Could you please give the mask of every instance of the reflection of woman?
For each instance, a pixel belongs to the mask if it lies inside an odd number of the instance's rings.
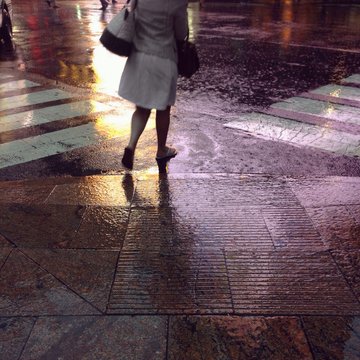
[[[126,63],[120,83],[119,92],[120,96],[136,104],[136,109],[132,117],[130,138],[122,160],[123,165],[132,170],[136,145],[145,127],[152,108],[156,110],[156,127],[158,144],[156,156],[157,162],[166,161],[176,156],[176,150],[166,145],[167,136],[170,122],[170,107],[175,103],[177,75],[177,59],[176,40],[183,40],[186,36],[188,31],[187,16],[187,0],[137,0],[135,11],[136,25],[136,32],[134,40],[134,48]]]

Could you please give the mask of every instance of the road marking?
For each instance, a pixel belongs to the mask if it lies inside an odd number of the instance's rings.
[[[300,147],[310,147],[349,156],[360,156],[360,136],[359,132],[360,118],[360,89],[355,87],[330,84],[301,95],[304,97],[293,97],[274,104],[262,113],[249,113],[241,115],[238,120],[232,121],[223,126],[240,130],[261,138],[274,141],[282,141]],[[343,81],[354,83],[360,81],[360,74],[354,74]],[[348,105],[336,103],[339,99]],[[317,96],[322,99],[311,99],[312,96]]]
[[[79,101],[67,104],[63,104],[19,113],[0,117],[0,128],[2,132],[4,132],[38,125],[50,122],[87,115],[93,113],[112,110],[111,107],[101,103],[91,100],[87,100],[83,101]]]
[[[347,78],[343,79],[343,81],[342,82],[346,83],[359,84],[360,86],[360,74],[354,74]]]
[[[0,109],[3,111],[13,109],[24,106],[40,104],[52,101],[67,99],[73,97],[73,95],[58,89],[53,89],[49,90],[45,90],[27,94],[8,97],[6,98],[0,99]]]
[[[335,120],[340,122],[353,124],[360,125],[360,109],[354,107],[342,105],[335,104],[328,102],[298,97],[293,97],[281,102],[276,103],[270,106],[273,108],[289,110],[297,112],[309,114],[323,117],[327,119]]]
[[[249,113],[241,116],[239,120],[228,123],[224,126],[241,130],[262,138],[290,143],[297,146],[306,146],[351,156],[360,156],[360,135],[350,134],[324,127],[303,123],[269,115],[257,113]]]
[[[353,100],[360,101],[360,89],[348,86],[346,86],[330,84],[311,91],[309,92],[314,94],[325,95],[348,100]]]
[[[7,79],[15,77],[13,75],[5,74],[0,74],[0,79]]]
[[[61,120],[73,119],[80,116],[85,117],[96,113],[96,120],[77,126],[70,122],[65,124],[70,127],[63,129],[25,138],[20,138],[0,144],[0,169],[48,157],[91,145],[97,145],[102,142],[128,134],[130,126],[130,116],[129,111],[134,111],[125,106],[115,113],[111,111],[118,105],[96,101],[90,99],[78,100],[74,94],[58,89],[48,89],[15,96],[6,96],[0,99],[0,111],[12,110],[16,113],[0,116],[0,136],[6,132],[40,125]],[[32,87],[42,85],[23,79],[0,84],[0,93],[4,93],[9,90],[28,89]],[[71,98],[71,102],[55,105],[50,102]],[[32,110],[21,111],[23,106],[33,106],[35,105],[43,105]],[[12,77],[0,73],[0,79]]]
[[[113,131],[113,127],[102,124],[100,129],[96,122],[57,131],[20,140],[16,140],[8,143],[0,144],[0,168],[3,168],[43,158],[53,155],[59,154],[82,147],[98,144],[103,141],[117,137],[119,134]]]
[[[21,89],[33,87],[40,86],[40,84],[27,80],[15,80],[17,81],[12,81],[1,84],[0,85],[0,94],[3,93],[15,90],[19,90]]]

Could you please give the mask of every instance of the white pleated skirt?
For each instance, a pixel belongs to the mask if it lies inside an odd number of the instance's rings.
[[[125,66],[120,82],[118,94],[123,98],[143,108],[150,109],[164,110],[170,105],[174,105],[176,97],[176,90],[178,73],[177,70],[177,65],[174,61],[156,56],[136,51],[133,51],[127,60]]]

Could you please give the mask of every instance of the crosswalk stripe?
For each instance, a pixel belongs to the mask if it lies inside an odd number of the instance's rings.
[[[244,131],[258,137],[275,141],[282,141],[300,147],[311,147],[327,151],[350,156],[360,156],[360,87],[330,84],[302,94],[298,97],[293,97],[274,104],[260,113],[250,113],[241,115],[238,120],[227,123],[225,127],[237,129]],[[360,84],[360,74],[354,74],[341,81],[345,84]]]
[[[15,76],[8,74],[0,74],[0,80],[3,79],[7,79],[12,78]]]
[[[360,89],[348,86],[336,85],[330,84],[311,91],[309,92],[311,93],[330,96],[337,98],[342,98],[342,99],[359,101],[360,97]]]
[[[250,113],[242,115],[239,121],[235,121],[225,124],[226,127],[231,128],[238,129],[266,139],[286,142],[299,146],[306,146],[351,156],[360,156],[360,135],[356,135],[343,132],[320,126],[307,124],[269,115],[257,113]]]
[[[299,97],[293,97],[274,104],[270,106],[272,108],[290,110],[292,111],[320,116],[324,118],[333,120],[345,123],[349,123],[353,124],[360,125],[360,109],[358,108],[342,105],[335,104],[323,101],[315,100]]]
[[[3,111],[13,109],[24,106],[40,104],[52,101],[67,99],[73,97],[73,95],[58,89],[50,89],[22,95],[12,96],[6,98],[0,99],[0,110]]]
[[[16,140],[8,143],[0,144],[0,168],[3,168],[43,158],[49,156],[59,154],[83,147],[100,143],[100,142],[120,136],[119,132],[114,132],[111,125],[107,126],[103,123],[99,129],[96,123],[89,123],[87,124],[78,126],[28,138],[20,140]]]
[[[2,132],[14,130],[27,127],[34,126],[50,122],[55,121],[82,116],[97,112],[108,111],[112,109],[111,107],[96,101],[90,100],[83,101],[78,101],[67,104],[63,104],[44,108],[27,111],[0,117],[0,128]]]
[[[27,80],[15,80],[17,81],[12,81],[1,84],[0,85],[0,94],[3,93],[10,91],[33,87],[40,86],[40,84]]]
[[[360,85],[360,74],[354,74],[349,77],[344,79],[343,78],[343,82],[347,83],[358,84]]]

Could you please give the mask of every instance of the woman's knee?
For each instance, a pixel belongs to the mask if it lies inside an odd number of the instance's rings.
[[[171,105],[170,107],[169,105],[166,109],[162,110],[157,110],[156,112],[157,116],[166,116],[170,114]]]
[[[136,112],[137,112],[143,117],[144,117],[148,118],[150,115],[151,109],[141,108],[143,107],[137,106],[136,107]]]

